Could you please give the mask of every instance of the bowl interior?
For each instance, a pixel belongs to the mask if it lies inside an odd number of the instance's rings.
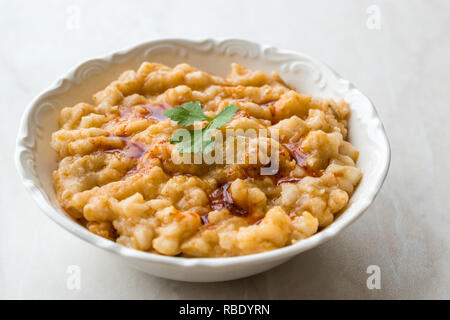
[[[349,126],[349,140],[361,152],[357,165],[363,170],[363,177],[346,210],[327,228],[311,238],[315,237],[326,231],[335,234],[353,221],[370,203],[380,188],[386,174],[389,161],[389,146],[381,123],[370,101],[347,81],[342,79],[332,70],[323,64],[303,54],[280,50],[267,46],[262,46],[242,40],[229,40],[223,41],[207,40],[198,42],[182,40],[163,40],[144,44],[127,51],[116,53],[105,58],[87,61],[76,68],[60,80],[50,89],[37,98],[29,107],[24,116],[18,142],[18,167],[27,185],[37,191],[53,207],[51,215],[58,215],[59,220],[63,219],[71,223],[75,224],[59,206],[53,185],[52,172],[57,168],[56,155],[50,145],[52,132],[58,129],[57,119],[59,110],[64,107],[73,105],[79,102],[91,102],[92,95],[118,77],[125,70],[138,68],[143,61],[161,62],[170,66],[185,62],[207,72],[224,75],[230,72],[230,63],[235,62],[243,64],[252,69],[259,69],[268,72],[277,71],[286,83],[300,92],[314,96],[338,99],[344,98],[350,105],[352,113]]]

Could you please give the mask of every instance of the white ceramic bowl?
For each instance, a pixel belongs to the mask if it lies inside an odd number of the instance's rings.
[[[343,79],[328,66],[304,54],[275,48],[243,40],[231,39],[194,41],[181,39],[164,39],[141,44],[127,50],[84,62],[61,78],[57,82],[34,99],[24,112],[17,140],[16,163],[24,184],[41,209],[54,221],[75,235],[116,255],[138,269],[157,276],[177,280],[201,282],[221,281],[241,278],[265,271],[278,265],[301,253],[329,240],[357,219],[373,201],[387,175],[390,159],[389,143],[382,124],[371,102],[348,81]],[[57,165],[55,152],[50,148],[51,133],[57,129],[58,112],[62,106],[71,106],[80,101],[90,101],[92,94],[103,88],[123,71],[136,68],[144,61],[160,62],[172,66],[183,61],[206,71],[223,75],[229,73],[231,62],[239,62],[253,69],[260,69],[268,72],[277,71],[286,82],[300,92],[317,96],[337,99],[344,98],[350,105],[352,113],[349,126],[350,141],[360,152],[358,163],[363,172],[363,177],[347,208],[331,225],[311,237],[290,246],[264,253],[228,258],[191,258],[171,257],[137,251],[95,235],[75,222],[62,210],[57,201],[53,185],[52,172]]]

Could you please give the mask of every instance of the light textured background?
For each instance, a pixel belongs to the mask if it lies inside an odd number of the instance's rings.
[[[450,1],[360,1],[172,1],[0,1],[0,171],[0,298],[148,298],[170,299],[183,298],[289,298],[450,298],[450,216],[449,192],[450,46]],[[14,145],[20,117],[30,100],[59,76],[83,60],[157,37],[238,37],[304,52],[323,60],[356,85],[373,100],[386,127],[392,148],[392,164],[386,183],[372,207],[352,226],[333,240],[271,271],[242,280],[210,284],[192,284],[158,279],[117,263],[109,254],[81,241],[56,225],[39,210],[21,184],[13,162]],[[366,286],[366,267],[377,264],[381,269],[381,290],[369,290]],[[70,265],[81,266],[82,290],[68,290],[66,269]],[[381,30],[366,28],[367,8],[374,4],[382,11]],[[80,12],[80,29],[70,29],[70,5]]]

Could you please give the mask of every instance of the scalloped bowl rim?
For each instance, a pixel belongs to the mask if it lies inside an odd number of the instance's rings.
[[[140,43],[123,50],[115,51],[103,56],[86,60],[74,67],[37,96],[26,108],[21,119],[16,145],[15,160],[17,169],[25,186],[42,211],[50,218],[63,228],[80,238],[96,246],[124,257],[168,265],[192,267],[199,266],[211,267],[233,265],[252,264],[292,257],[319,245],[331,239],[351,224],[364,213],[374,200],[379,192],[388,172],[391,156],[389,141],[382,123],[373,104],[368,97],[363,94],[350,82],[344,79],[334,70],[326,64],[299,51],[281,49],[268,45],[262,45],[255,42],[242,39],[228,38],[210,38],[198,40],[183,38],[164,38]],[[329,226],[310,237],[293,244],[280,248],[265,252],[233,257],[203,258],[195,258],[175,257],[140,251],[126,247],[96,235],[92,233],[66,216],[60,215],[54,207],[46,199],[43,192],[26,174],[20,159],[21,148],[24,144],[24,140],[27,136],[27,128],[29,124],[31,111],[36,107],[36,103],[47,95],[61,87],[64,81],[71,82],[75,74],[83,65],[95,61],[110,61],[117,55],[125,56],[139,48],[159,43],[170,42],[180,42],[198,45],[212,40],[216,45],[228,41],[237,41],[258,47],[260,49],[273,49],[279,53],[301,57],[308,59],[330,71],[338,81],[346,82],[350,88],[368,100],[373,112],[373,116],[379,123],[378,129],[383,139],[380,143],[384,148],[384,166],[379,172],[376,178],[372,183],[373,187],[370,194],[365,196],[359,210],[350,216],[343,214]]]

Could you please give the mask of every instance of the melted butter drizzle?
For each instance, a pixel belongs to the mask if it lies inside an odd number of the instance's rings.
[[[302,152],[301,147],[302,140],[299,141],[295,143],[285,143],[284,145],[288,150],[292,158],[294,158],[297,164],[302,167],[306,167],[306,163],[307,156]]]
[[[155,105],[151,104],[144,104],[136,105],[131,107],[120,109],[120,119],[141,118],[152,119],[158,121],[164,121],[169,119],[162,113],[167,109],[170,108],[170,105],[166,103],[165,103]]]
[[[171,106],[166,103],[156,105],[150,104],[141,104],[126,108],[120,109],[120,119],[124,120],[133,119],[141,119],[143,118],[155,120],[158,122],[168,120],[168,118],[162,113]],[[110,135],[109,138],[117,138],[124,142],[124,149],[113,149],[105,151],[111,153],[118,152],[123,153],[126,157],[136,159],[140,158],[148,151],[148,147],[145,143],[137,141],[131,141],[131,137],[127,136],[117,135]]]
[[[288,149],[289,153],[293,159],[295,159],[296,163],[305,170],[308,176],[317,177],[319,177],[323,175],[324,170],[321,170],[317,171],[310,168],[306,163],[307,155],[302,152],[301,147],[302,140],[299,141],[294,143],[284,143],[283,145]],[[283,181],[279,183],[288,182],[292,182],[290,181]],[[283,180],[284,179],[280,179],[279,181]],[[277,184],[279,184],[278,181]]]
[[[236,204],[228,190],[232,182],[228,182],[218,188],[211,193],[210,198],[211,208],[218,211],[223,209],[227,209],[231,214],[243,217],[248,217],[248,211],[240,207]]]
[[[148,149],[147,145],[141,142],[137,141],[131,141],[131,137],[125,137],[112,135],[108,137],[111,138],[117,138],[124,142],[125,145],[123,149],[112,149],[105,151],[108,153],[113,153],[118,152],[123,153],[126,157],[130,158],[137,159],[141,158],[148,150]]]

